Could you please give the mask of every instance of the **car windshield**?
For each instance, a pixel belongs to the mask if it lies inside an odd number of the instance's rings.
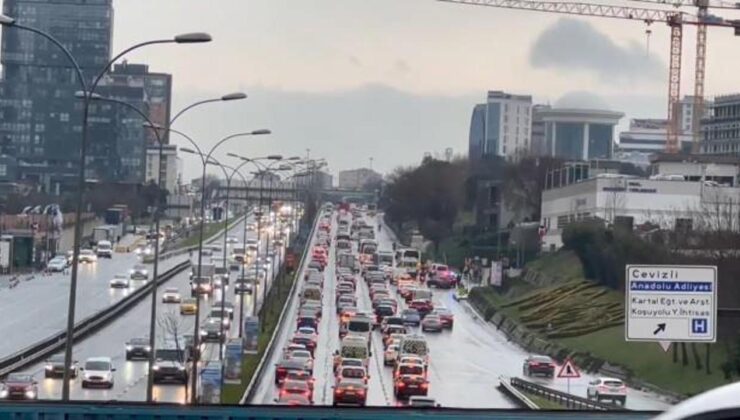
[[[352,321],[352,320],[348,323],[348,327],[349,331],[356,332],[366,332],[370,331],[371,327],[370,323],[366,321]]]
[[[88,361],[85,365],[85,370],[92,371],[105,371],[110,370],[110,363],[102,361]]]
[[[180,350],[176,349],[157,349],[155,352],[155,358],[157,359],[171,361],[182,361],[183,357],[183,349]]]
[[[403,365],[399,367],[399,373],[402,375],[421,375],[424,373],[424,369],[422,366],[416,365]]]
[[[33,377],[30,375],[26,374],[14,373],[10,373],[5,381],[10,382],[24,382],[28,383],[33,381]]]
[[[349,368],[346,368],[342,369],[341,374],[342,377],[351,378],[363,378],[365,377],[365,373],[364,369],[348,367]]]
[[[129,340],[129,344],[138,345],[144,345],[149,343],[149,340],[146,338],[131,338],[133,339]]]

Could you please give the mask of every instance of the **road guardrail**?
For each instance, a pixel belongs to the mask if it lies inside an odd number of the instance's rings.
[[[617,405],[603,403],[580,397],[567,393],[559,391],[528,381],[516,377],[512,377],[509,382],[510,386],[521,391],[537,395],[550,401],[553,401],[563,405],[564,408],[576,410],[588,410],[617,411],[626,410],[625,408]]]
[[[510,378],[502,376],[499,379],[499,389],[503,392],[511,397],[517,401],[522,408],[527,408],[531,410],[536,410],[541,409],[525,395],[516,388],[510,383]]]
[[[147,284],[139,288],[132,293],[115,304],[87,317],[75,325],[72,340],[77,341],[94,332],[99,330],[121,314],[132,308],[136,304],[150,294],[154,282],[148,282]],[[32,364],[38,363],[65,346],[67,337],[66,331],[62,331],[0,360],[0,378],[16,370]],[[157,284],[162,285],[190,266],[190,261],[184,261],[159,276]]]
[[[311,244],[315,234],[320,216],[320,212],[318,212],[306,241],[300,262],[295,272],[296,278],[292,285],[288,296],[278,319],[277,325],[267,345],[266,350],[257,367],[242,397],[238,403],[244,405],[253,398],[258,384],[265,372],[264,372],[267,365],[267,361],[271,359],[275,351],[276,343],[276,339],[283,329],[287,318],[287,313],[292,302],[295,296],[298,285],[303,280],[301,276],[306,259],[310,252]]]

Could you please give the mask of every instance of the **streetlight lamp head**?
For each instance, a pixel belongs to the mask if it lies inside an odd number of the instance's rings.
[[[0,25],[5,26],[11,26],[15,24],[15,19],[3,14],[0,14]]]
[[[234,93],[227,94],[221,97],[221,100],[224,101],[240,100],[248,98],[246,94],[242,92],[236,92]]]
[[[174,41],[177,43],[185,44],[194,43],[204,43],[212,41],[212,36],[206,33],[197,32],[195,33],[190,33],[182,34],[175,36]]]
[[[282,155],[270,155],[266,157],[268,158],[266,159],[271,160],[281,160],[283,159]]]
[[[267,129],[259,129],[251,132],[251,135],[267,135],[271,134],[271,130]]]
[[[196,151],[188,148],[181,147],[179,150],[186,153],[193,154],[199,154]]]
[[[229,157],[240,158],[242,157],[238,155],[237,154],[229,152],[228,154],[227,152],[227,156]]]
[[[301,159],[301,157],[297,156],[293,156],[287,159],[288,160],[293,161],[297,161]]]

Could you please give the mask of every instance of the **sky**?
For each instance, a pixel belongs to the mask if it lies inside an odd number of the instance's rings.
[[[240,90],[250,95],[247,101],[213,104],[191,111],[176,125],[207,147],[228,134],[268,127],[275,134],[227,144],[217,156],[223,159],[227,150],[251,156],[279,153],[289,156],[307,154],[328,159],[331,172],[368,165],[372,156],[374,169],[387,172],[398,166],[417,164],[425,152],[442,154],[447,147],[465,155],[472,107],[485,99],[487,89],[534,95],[536,103],[555,103],[564,96],[572,100],[596,101],[627,115],[620,126],[625,127],[630,117],[664,117],[667,101],[667,57],[669,32],[667,26],[612,19],[576,17],[421,0],[115,0],[114,52],[138,42],[197,30],[210,33],[215,40],[210,44],[153,46],[131,53],[128,61],[148,63],[152,71],[171,72],[174,77],[173,112],[194,101]],[[740,42],[728,28],[710,28],[706,86],[707,95],[736,92],[740,55],[733,54]],[[688,26],[684,29],[682,94],[693,92],[694,29]],[[185,157],[185,180],[199,173],[195,159]],[[661,6],[627,1],[618,4],[642,7]],[[740,18],[722,10],[723,17]],[[646,28],[652,32],[648,46]]]

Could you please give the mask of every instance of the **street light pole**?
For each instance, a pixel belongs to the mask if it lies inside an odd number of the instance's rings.
[[[107,63],[93,80],[92,84],[88,86],[78,61],[62,43],[50,34],[39,29],[20,24],[15,19],[5,15],[0,15],[0,25],[27,31],[34,33],[48,40],[63,52],[73,66],[85,96],[83,100],[83,112],[77,197],[75,215],[75,223],[72,264],[67,320],[65,351],[65,367],[63,375],[62,394],[62,401],[68,401],[70,392],[70,374],[72,359],[73,337],[76,306],[76,294],[78,271],[78,263],[82,232],[81,223],[81,216],[84,203],[84,196],[88,133],[89,106],[91,101],[91,97],[100,81],[115,61],[134,50],[149,45],[171,43],[198,43],[211,41],[211,36],[204,33],[195,33],[179,35],[171,39],[154,40],[140,43],[126,49],[120,53]]]
[[[229,140],[238,137],[253,135],[261,135],[270,134],[270,130],[256,130],[249,133],[240,133],[227,136],[220,140],[205,154],[192,142],[201,158],[203,167],[201,181],[201,217],[199,229],[198,262],[196,269],[196,277],[201,278],[202,260],[202,251],[204,236],[205,208],[205,187],[206,169],[213,153],[217,148]],[[197,294],[196,299],[196,309],[194,329],[193,346],[195,349],[193,360],[193,371],[191,383],[191,404],[197,403],[197,368],[199,357],[199,346],[200,298]],[[182,148],[182,152],[195,153],[195,151]],[[177,131],[170,129],[171,132],[179,133]]]

